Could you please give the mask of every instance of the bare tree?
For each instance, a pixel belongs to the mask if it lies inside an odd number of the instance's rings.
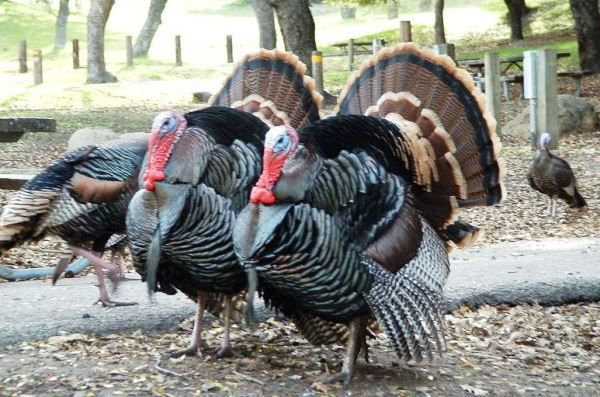
[[[508,8],[508,14],[512,40],[523,40],[523,27],[522,20],[525,15],[530,11],[526,5],[524,0],[504,0],[504,1]]]
[[[398,18],[398,0],[387,0],[387,18],[390,19],[394,19]]]
[[[444,0],[434,0],[434,6],[435,20],[434,24],[435,42],[437,44],[444,44],[446,43],[444,23],[443,14],[444,4]]]
[[[67,34],[67,23],[69,12],[69,0],[60,0],[59,10],[56,21],[55,30],[55,42],[54,46],[56,49],[60,49],[64,48],[66,44]]]
[[[575,22],[576,27],[580,62],[580,66],[582,70],[596,73],[600,72],[600,12],[598,2],[587,0],[570,0],[570,6]]]
[[[134,57],[139,57],[147,55],[154,36],[161,22],[161,17],[167,2],[167,0],[151,0],[147,17],[145,22],[137,38],[133,48]]]
[[[91,0],[90,5],[87,22],[88,47],[87,68],[87,83],[100,83],[113,82],[117,81],[116,77],[110,73],[106,71],[104,56],[104,44],[105,26],[115,1],[116,0]]]
[[[250,3],[256,15],[259,28],[259,47],[267,49],[272,49],[276,47],[276,34],[273,8],[268,4],[266,0],[249,0]]]
[[[309,0],[266,0],[275,10],[278,19],[286,50],[294,52],[307,66],[310,74],[312,51],[316,50],[315,31],[315,24],[309,6]]]

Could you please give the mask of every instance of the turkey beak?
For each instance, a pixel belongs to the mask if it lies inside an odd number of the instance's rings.
[[[246,311],[245,316],[246,322],[248,326],[252,326],[255,322],[254,304],[254,297],[256,293],[258,281],[257,273],[256,269],[253,264],[248,265],[250,266],[246,266],[246,270],[248,282],[246,298]]]

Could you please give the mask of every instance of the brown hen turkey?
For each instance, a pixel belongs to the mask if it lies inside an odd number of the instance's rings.
[[[582,209],[587,207],[587,203],[583,197],[579,192],[574,174],[568,162],[565,160],[551,153],[548,147],[551,141],[551,137],[548,133],[544,133],[540,138],[539,150],[531,163],[527,177],[529,183],[532,188],[549,197],[548,210],[548,216],[556,217],[556,199],[559,198],[563,200],[572,208]]]

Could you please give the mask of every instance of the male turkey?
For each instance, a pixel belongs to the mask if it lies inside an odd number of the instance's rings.
[[[485,109],[483,99],[466,72],[456,68],[450,58],[432,55],[407,43],[380,52],[365,63],[351,79],[339,99],[339,114],[298,130],[288,125],[272,127],[266,136],[262,175],[251,192],[250,203],[238,216],[234,229],[234,247],[252,282],[256,273],[264,289],[285,303],[285,311],[292,315],[304,313],[320,317],[323,321],[346,324],[350,327],[346,358],[341,372],[327,380],[351,380],[357,355],[366,345],[366,324],[371,317],[376,317],[401,359],[420,361],[443,349],[443,307],[442,288],[450,270],[445,239],[460,244],[478,230],[457,220],[459,207],[495,204],[503,198],[502,167],[499,157],[500,144],[494,132],[495,121]]]
[[[148,161],[143,176],[144,189],[136,193],[130,205],[127,218],[127,231],[135,267],[147,283],[150,291],[173,293],[178,289],[197,302],[197,312],[190,347],[174,352],[175,357],[182,354],[195,355],[202,351],[201,322],[205,308],[215,315],[224,312],[225,327],[223,341],[218,356],[230,353],[229,330],[233,306],[232,299],[246,287],[246,276],[234,253],[231,235],[235,216],[247,204],[250,189],[260,175],[264,136],[270,125],[289,124],[299,128],[319,118],[320,95],[314,91],[312,79],[304,76],[305,66],[291,53],[263,50],[258,53],[246,56],[237,66],[220,91],[209,102],[210,107],[180,115],[173,112],[162,113],[155,119],[150,136]]]
[[[571,208],[584,208],[588,205],[585,200],[578,191],[575,177],[569,163],[565,160],[551,153],[548,146],[551,141],[551,136],[547,133],[543,133],[540,139],[539,150],[535,157],[531,163],[527,177],[531,187],[549,197],[548,210],[548,216],[556,217],[556,197],[560,198],[566,202]]]
[[[108,268],[113,282],[117,281],[117,268],[101,259],[102,254],[111,235],[125,233],[125,217],[129,200],[137,189],[137,178],[147,147],[147,137],[137,136],[78,148],[62,156],[28,182],[8,200],[0,216],[0,255],[14,247],[30,242],[38,241],[47,235],[53,235],[61,238],[67,242],[75,256],[82,256],[91,261],[98,277],[100,296],[98,300],[104,306],[128,305],[133,303],[111,301],[107,292],[101,268]],[[54,282],[68,262],[62,259],[57,267]]]

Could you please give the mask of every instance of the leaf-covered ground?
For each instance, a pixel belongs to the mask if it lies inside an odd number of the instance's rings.
[[[151,395],[164,396],[187,395],[288,395],[311,396],[315,395],[484,396],[600,396],[600,304],[555,307],[525,306],[510,308],[485,306],[474,312],[466,308],[446,316],[449,348],[445,354],[430,364],[405,364],[398,361],[387,346],[383,334],[370,343],[370,364],[365,364],[361,357],[351,387],[323,384],[319,380],[340,368],[344,349],[340,347],[315,348],[306,343],[289,323],[271,319],[252,330],[235,326],[233,333],[233,343],[239,357],[216,359],[210,355],[172,359],[166,353],[169,349],[185,347],[189,332],[189,324],[177,332],[164,334],[146,334],[141,332],[97,337],[79,334],[61,335],[44,340],[0,349],[0,395],[72,395],[76,396],[109,395]],[[222,328],[217,320],[205,334],[209,346],[217,346]]]

